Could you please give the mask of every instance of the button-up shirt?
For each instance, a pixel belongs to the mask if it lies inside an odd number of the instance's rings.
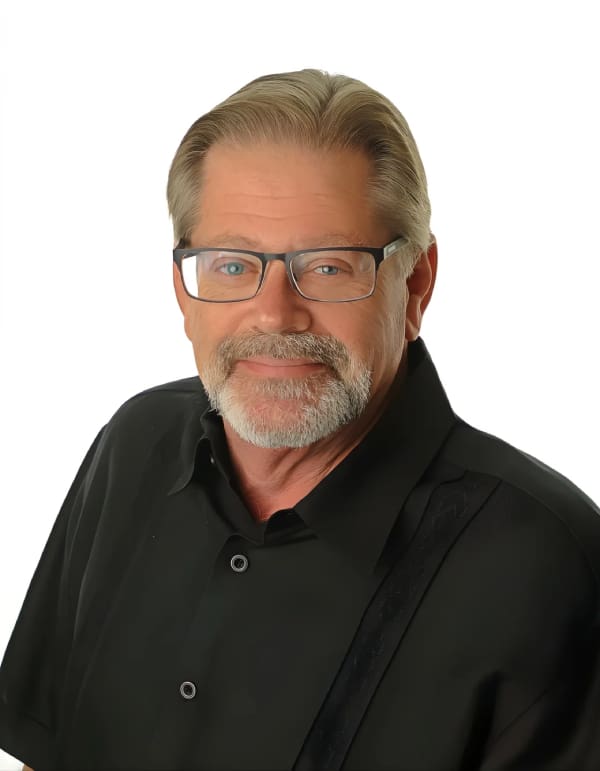
[[[471,428],[453,413],[422,340],[409,345],[408,375],[396,384],[389,408],[363,441],[303,499],[259,524],[250,514],[236,484],[220,417],[210,411],[198,377],[156,387],[128,400],[96,437],[68,493],[35,574],[0,669],[0,745],[35,769],[198,769],[230,771],[281,771],[294,768],[316,728],[327,738],[324,709],[347,659],[378,654],[356,648],[356,637],[381,582],[383,565],[401,564],[429,546],[417,533],[435,509],[437,518],[457,510],[468,497],[473,474],[486,481],[491,491],[446,553],[418,599],[388,667],[365,706],[342,767],[348,771],[482,769],[600,769],[600,699],[599,616],[600,518],[592,502],[560,475],[495,438]],[[314,769],[329,767],[326,758],[315,757]]]

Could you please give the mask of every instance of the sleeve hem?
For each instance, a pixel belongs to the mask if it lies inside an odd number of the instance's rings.
[[[4,705],[0,703],[0,746],[3,750],[31,768],[35,771],[41,771],[52,767],[55,750],[54,735],[49,729],[27,715],[22,715],[12,712]]]

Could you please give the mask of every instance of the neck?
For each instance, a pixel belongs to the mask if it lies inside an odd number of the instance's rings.
[[[222,421],[232,463],[240,490],[250,511],[256,520],[264,521],[277,511],[292,507],[320,483],[362,441],[382,415],[393,395],[393,383],[390,383],[372,398],[362,416],[321,441],[303,448],[286,448],[268,449],[257,447],[240,438],[233,430],[227,421]],[[396,383],[405,377],[406,362],[403,358]]]

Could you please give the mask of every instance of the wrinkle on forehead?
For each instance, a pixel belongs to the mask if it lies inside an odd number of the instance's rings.
[[[274,146],[230,147],[216,145],[206,155],[196,226],[191,233],[192,246],[217,246],[275,252],[332,246],[383,246],[388,232],[379,220],[369,199],[368,185],[370,161],[360,153],[349,150],[324,153],[293,146]]]
[[[243,208],[249,204],[260,207],[263,203],[269,206],[301,203],[312,199],[320,205],[339,200],[354,201],[365,201],[368,195],[367,182],[370,176],[371,162],[364,153],[354,150],[331,150],[327,152],[310,150],[294,145],[260,145],[244,147],[234,147],[217,144],[210,148],[205,157],[202,169],[202,187],[223,204],[231,206],[235,203]]]
[[[293,216],[306,209],[306,213],[333,212],[349,207],[372,208],[366,191],[361,189],[330,189],[326,191],[306,188],[285,195],[281,192],[265,192],[261,181],[257,182],[252,189],[248,180],[233,177],[228,180],[229,186],[225,187],[222,179],[208,182],[203,189],[200,201],[200,209],[207,213],[217,212],[222,213],[255,214],[259,216]],[[295,180],[291,178],[287,181],[292,185]]]
[[[267,250],[268,245],[257,239],[251,238],[246,235],[230,231],[225,231],[218,234],[207,236],[202,239],[202,246],[213,247],[219,247],[240,248],[260,251]],[[305,238],[299,248],[311,248],[341,246],[379,246],[365,243],[364,239],[356,233],[341,233],[325,233]]]

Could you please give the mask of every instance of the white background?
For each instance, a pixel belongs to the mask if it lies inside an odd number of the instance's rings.
[[[2,340],[0,572],[0,652],[4,649],[35,565],[70,482],[96,431],[129,395],[157,383],[194,374],[194,364],[171,288],[171,235],[164,196],[168,165],[190,123],[248,80],[265,73],[311,66],[356,76],[389,96],[407,117],[419,145],[428,174],[440,260],[438,285],[422,332],[456,411],[471,423],[495,433],[562,471],[596,500],[600,500],[597,440],[600,430],[598,347],[598,182],[600,178],[598,96],[600,64],[595,2],[400,2],[193,2],[35,3],[22,1],[0,5]],[[20,767],[0,752],[0,769]]]

